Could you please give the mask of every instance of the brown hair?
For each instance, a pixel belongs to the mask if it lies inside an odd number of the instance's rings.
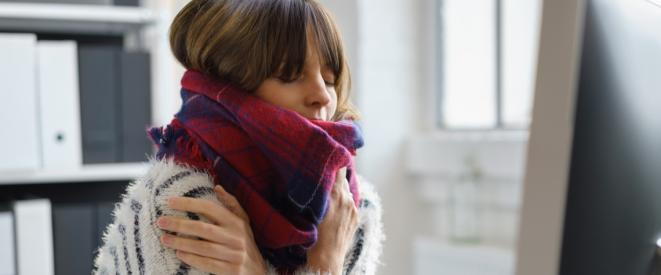
[[[295,79],[301,74],[305,63],[308,39],[314,39],[319,48],[320,64],[326,64],[336,77],[335,88],[338,95],[338,107],[333,119],[357,118],[358,114],[349,99],[350,87],[350,76],[339,31],[332,17],[320,4],[313,0],[192,0],[177,14],[170,28],[170,44],[173,54],[183,66],[229,82],[249,91],[255,91],[264,80],[275,75],[284,79]]]

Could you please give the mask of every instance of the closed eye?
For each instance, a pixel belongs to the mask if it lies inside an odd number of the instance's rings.
[[[332,70],[326,65],[322,67],[322,77],[323,77],[326,84],[326,86],[335,86],[336,82],[336,77]]]
[[[299,76],[297,77],[290,78],[280,77],[276,78],[283,83],[288,84],[293,83],[301,79],[301,77]]]

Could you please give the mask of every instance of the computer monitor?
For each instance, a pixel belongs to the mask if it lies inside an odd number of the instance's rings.
[[[661,235],[661,0],[545,0],[543,4],[536,90],[525,179],[516,269],[517,275],[616,275],[655,274],[656,241]]]

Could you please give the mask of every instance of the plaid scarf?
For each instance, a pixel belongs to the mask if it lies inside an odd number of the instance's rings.
[[[182,107],[167,127],[155,127],[148,130],[148,134],[158,148],[157,158],[172,157],[177,161],[207,171],[214,179],[215,184],[220,184],[230,193],[234,195],[249,216],[255,239],[264,257],[281,270],[292,270],[306,262],[307,250],[316,242],[318,226],[326,213],[330,193],[338,169],[348,167],[347,176],[356,206],[359,201],[357,182],[353,158],[355,151],[364,144],[358,127],[351,121],[329,122],[307,119],[294,112],[272,105],[235,86],[211,79],[198,72],[188,70],[184,75],[181,82]]]

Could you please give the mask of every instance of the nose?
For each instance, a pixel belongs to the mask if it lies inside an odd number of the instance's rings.
[[[311,107],[317,108],[321,108],[326,106],[330,103],[331,99],[330,95],[327,89],[326,83],[320,73],[313,78],[312,77],[308,87],[308,92],[305,98],[305,105]]]

